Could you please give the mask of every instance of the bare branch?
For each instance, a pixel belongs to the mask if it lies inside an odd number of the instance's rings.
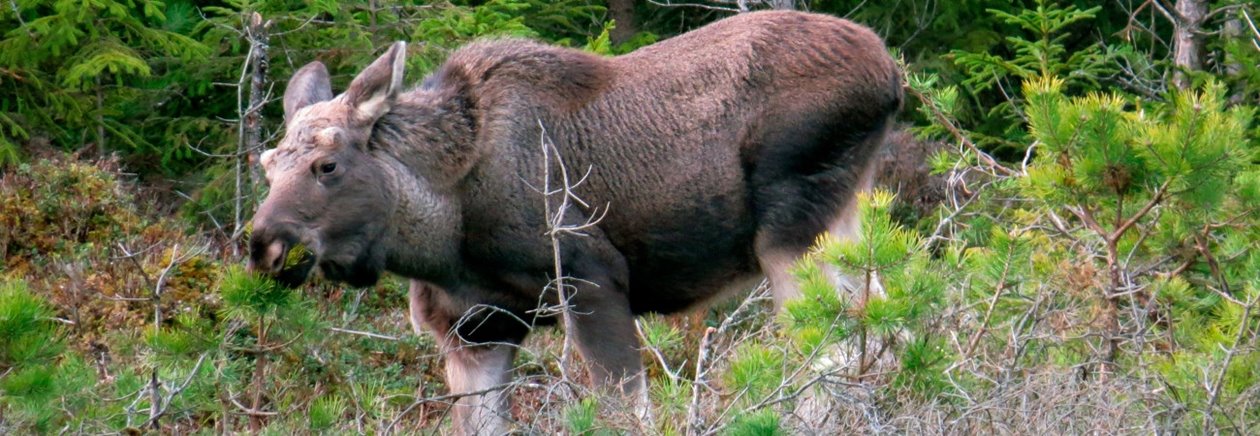
[[[183,382],[172,390],[164,399],[159,397],[159,401],[150,406],[153,412],[144,426],[152,426],[157,429],[158,420],[168,411],[170,404],[174,398],[187,388],[195,377],[207,357],[207,353],[202,353],[197,362]]]
[[[687,420],[687,434],[694,435],[704,432],[706,427],[701,416],[700,407],[701,396],[700,389],[704,382],[704,378],[707,374],[707,368],[705,367],[710,341],[712,337],[717,331],[714,327],[710,327],[705,330],[698,347],[698,353],[695,366],[695,377],[692,382],[692,397],[688,407]]]
[[[1226,373],[1249,329],[1248,322],[1251,316],[1251,312],[1257,302],[1257,298],[1253,298],[1244,305],[1234,342],[1230,348],[1226,350],[1226,354],[1213,382],[1209,387],[1209,401],[1204,414],[1204,433],[1211,433],[1215,428],[1215,419],[1213,414],[1220,397]]]
[[[329,327],[329,330],[335,332],[364,336],[377,339],[383,339],[393,341],[398,341],[400,338],[392,336],[369,332],[346,329],[335,327]]]
[[[649,0],[649,3],[659,6],[666,7],[693,7],[717,11],[728,12],[742,12],[740,8],[736,7],[717,6],[701,3],[676,3],[669,0],[659,1],[661,0]]]

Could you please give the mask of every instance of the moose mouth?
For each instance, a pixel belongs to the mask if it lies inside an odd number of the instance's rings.
[[[353,287],[368,287],[376,284],[380,277],[380,273],[367,268],[361,268],[356,265],[348,266],[329,261],[319,262],[316,256],[309,252],[300,253],[298,261],[288,265],[273,274],[272,279],[283,286],[290,288],[299,287],[317,272],[325,278],[337,282],[341,282]]]
[[[293,262],[285,262],[284,266],[272,275],[272,279],[284,286],[290,288],[295,288],[303,284],[311,275],[317,264],[317,259],[315,255],[308,250],[302,250],[297,255],[297,260]]]
[[[307,248],[305,244],[299,243],[287,248],[283,243],[278,242],[273,244],[278,254],[268,275],[277,283],[288,288],[296,288],[302,285],[317,273],[328,280],[345,283],[353,287],[368,287],[378,283],[382,271],[371,267],[371,263],[363,256],[352,258],[338,258],[334,256],[323,256]],[[251,268],[258,263],[251,262]]]
[[[370,287],[376,284],[381,276],[380,272],[367,267],[360,262],[354,262],[348,265],[330,260],[321,260],[315,255],[308,251],[300,254],[298,260],[278,271],[273,277],[278,283],[291,288],[298,287],[317,274],[328,280],[343,283],[356,288]]]

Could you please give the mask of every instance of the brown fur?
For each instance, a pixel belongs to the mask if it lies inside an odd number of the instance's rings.
[[[644,384],[632,316],[646,312],[673,312],[689,307],[728,285],[769,273],[779,301],[795,295],[795,285],[781,269],[828,229],[851,231],[853,195],[870,182],[872,161],[902,100],[899,74],[878,37],[863,27],[836,18],[795,12],[761,12],[736,16],[621,57],[610,58],[518,40],[482,41],[459,50],[417,90],[399,91],[403,46],[400,42],[360,74],[341,97],[311,87],[327,81],[324,69],[310,66],[296,74],[285,100],[289,131],[280,146],[263,158],[273,189],[254,220],[251,266],[298,281],[315,265],[327,277],[356,284],[372,283],[386,270],[414,279],[411,300],[414,319],[444,339],[451,389],[467,391],[504,378],[515,349],[498,344],[519,344],[532,326],[554,321],[531,316],[554,267],[542,196],[541,125],[574,174],[591,173],[576,191],[591,207],[570,209],[564,219],[568,224],[604,216],[584,237],[562,237],[560,255],[566,274],[575,278],[576,343],[591,367],[593,379],[642,396]],[[472,406],[502,407],[501,398],[462,401],[456,416],[463,429],[495,419]],[[311,246],[316,258],[297,271],[283,270],[275,260],[298,242]]]

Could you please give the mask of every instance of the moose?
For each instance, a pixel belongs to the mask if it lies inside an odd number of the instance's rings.
[[[787,270],[823,232],[851,238],[857,229],[856,195],[872,183],[875,159],[903,101],[899,70],[880,38],[866,27],[838,18],[801,12],[771,11],[736,15],[621,56],[609,57],[518,39],[485,39],[459,48],[417,87],[404,86],[405,43],[394,43],[334,97],[327,68],[316,60],[294,73],[283,96],[286,133],[277,146],[260,156],[270,191],[253,218],[248,268],[295,286],[315,274],[354,286],[372,286],[386,271],[409,279],[410,318],[415,331],[430,330],[445,353],[445,374],[451,393],[472,393],[453,405],[454,426],[461,433],[493,433],[507,430],[508,397],[499,387],[509,382],[516,348],[536,324],[556,323],[555,318],[530,315],[541,304],[559,304],[560,295],[549,287],[558,261],[570,279],[571,335],[594,384],[619,391],[632,401],[646,401],[646,384],[634,319],[639,313],[675,313],[767,277],[777,308],[799,292]],[[545,173],[557,171],[541,144],[548,141],[564,163],[587,174],[573,189],[585,202],[564,210],[560,222],[584,226],[581,234],[552,239],[542,187]],[[310,255],[289,265],[289,252],[301,245]]]

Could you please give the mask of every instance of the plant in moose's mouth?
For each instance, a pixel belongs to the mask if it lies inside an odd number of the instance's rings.
[[[299,243],[289,249],[283,261],[281,269],[272,279],[285,287],[292,288],[299,286],[306,281],[313,271],[317,262],[317,256],[305,244]]]

